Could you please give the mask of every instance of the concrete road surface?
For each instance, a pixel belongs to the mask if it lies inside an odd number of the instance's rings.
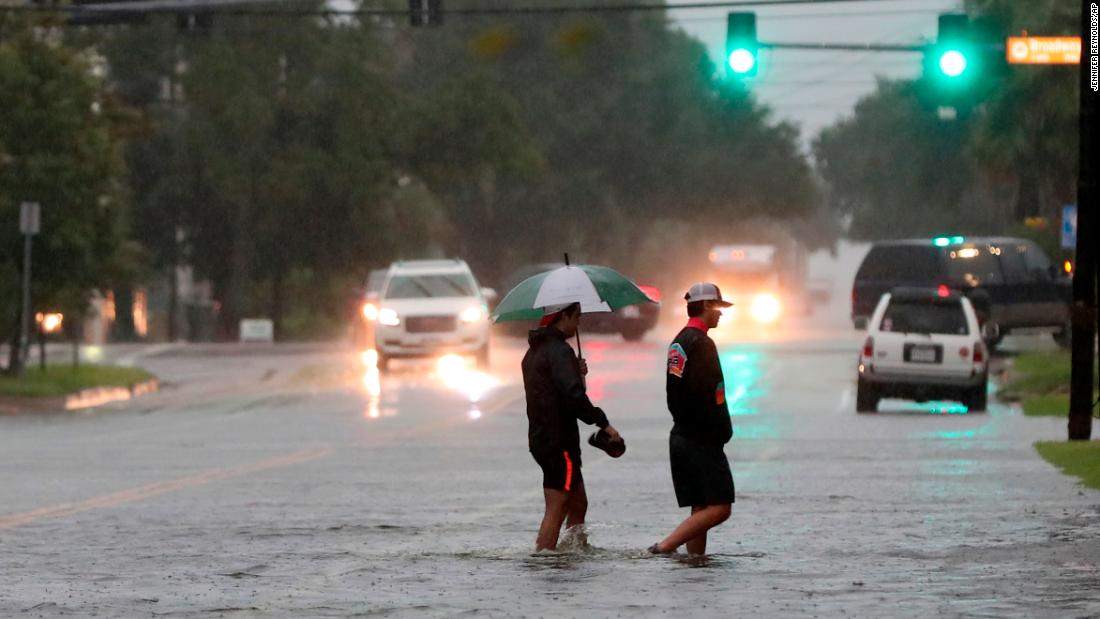
[[[291,616],[534,616],[557,617],[647,616],[1100,617],[1100,493],[1081,489],[1035,455],[1033,441],[1066,437],[1063,419],[1029,418],[1003,404],[977,415],[952,404],[887,401],[877,415],[854,413],[854,360],[861,336],[846,330],[807,330],[798,333],[720,341],[735,436],[727,448],[739,494],[730,521],[711,534],[707,561],[648,556],[644,551],[686,515],[674,504],[667,457],[668,414],[664,405],[665,331],[637,344],[593,336],[583,341],[590,367],[589,390],[627,440],[628,452],[618,461],[585,447],[584,471],[589,493],[589,546],[567,543],[561,553],[532,554],[542,504],[539,470],[526,451],[526,420],[518,369],[525,342],[498,337],[491,372],[481,373],[457,360],[397,364],[391,375],[379,376],[363,353],[342,347],[169,347],[129,358],[159,374],[165,387],[159,394],[78,414],[0,417],[0,616]]]

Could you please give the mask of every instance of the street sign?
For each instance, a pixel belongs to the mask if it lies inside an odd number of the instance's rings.
[[[1007,37],[1005,47],[1008,64],[1079,64],[1081,57],[1081,37]]]
[[[1067,249],[1074,249],[1076,246],[1077,230],[1077,205],[1064,205],[1062,212],[1061,241],[1061,247]]]
[[[20,230],[21,234],[29,236],[38,234],[40,231],[40,204],[33,202],[22,202],[20,212]]]
[[[273,321],[266,319],[243,319],[240,321],[239,336],[239,342],[274,342]]]

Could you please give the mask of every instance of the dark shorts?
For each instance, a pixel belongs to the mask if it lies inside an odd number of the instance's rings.
[[[728,461],[721,447],[697,442],[675,434],[670,437],[670,458],[673,483],[679,507],[729,504],[735,502],[735,489]]]
[[[541,468],[543,473],[543,488],[556,490],[569,491],[583,483],[579,454],[571,454],[565,451],[546,454],[532,454],[535,460]]]

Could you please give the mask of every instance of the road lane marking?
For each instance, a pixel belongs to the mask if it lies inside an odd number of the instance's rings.
[[[140,359],[157,355],[167,351],[183,347],[179,344],[175,343],[165,343],[144,348],[127,355],[119,357],[115,364],[126,367],[131,367]]]
[[[329,456],[336,450],[329,448],[315,448],[295,452],[287,455],[240,466],[210,470],[186,477],[158,482],[92,498],[74,503],[65,503],[0,518],[0,530],[10,529],[44,519],[63,517],[99,508],[112,507],[203,484],[232,478],[271,469],[305,462]]]

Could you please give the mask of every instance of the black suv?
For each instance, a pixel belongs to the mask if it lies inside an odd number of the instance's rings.
[[[864,328],[881,295],[896,287],[934,287],[960,291],[970,299],[982,324],[991,323],[984,330],[989,345],[996,345],[1006,333],[1020,329],[1054,329],[1054,339],[1062,346],[1068,346],[1071,296],[1071,279],[1059,268],[1053,265],[1041,248],[1030,240],[1005,237],[966,238],[955,236],[932,239],[887,241],[874,244],[858,270],[852,290],[852,319],[856,328]]]

